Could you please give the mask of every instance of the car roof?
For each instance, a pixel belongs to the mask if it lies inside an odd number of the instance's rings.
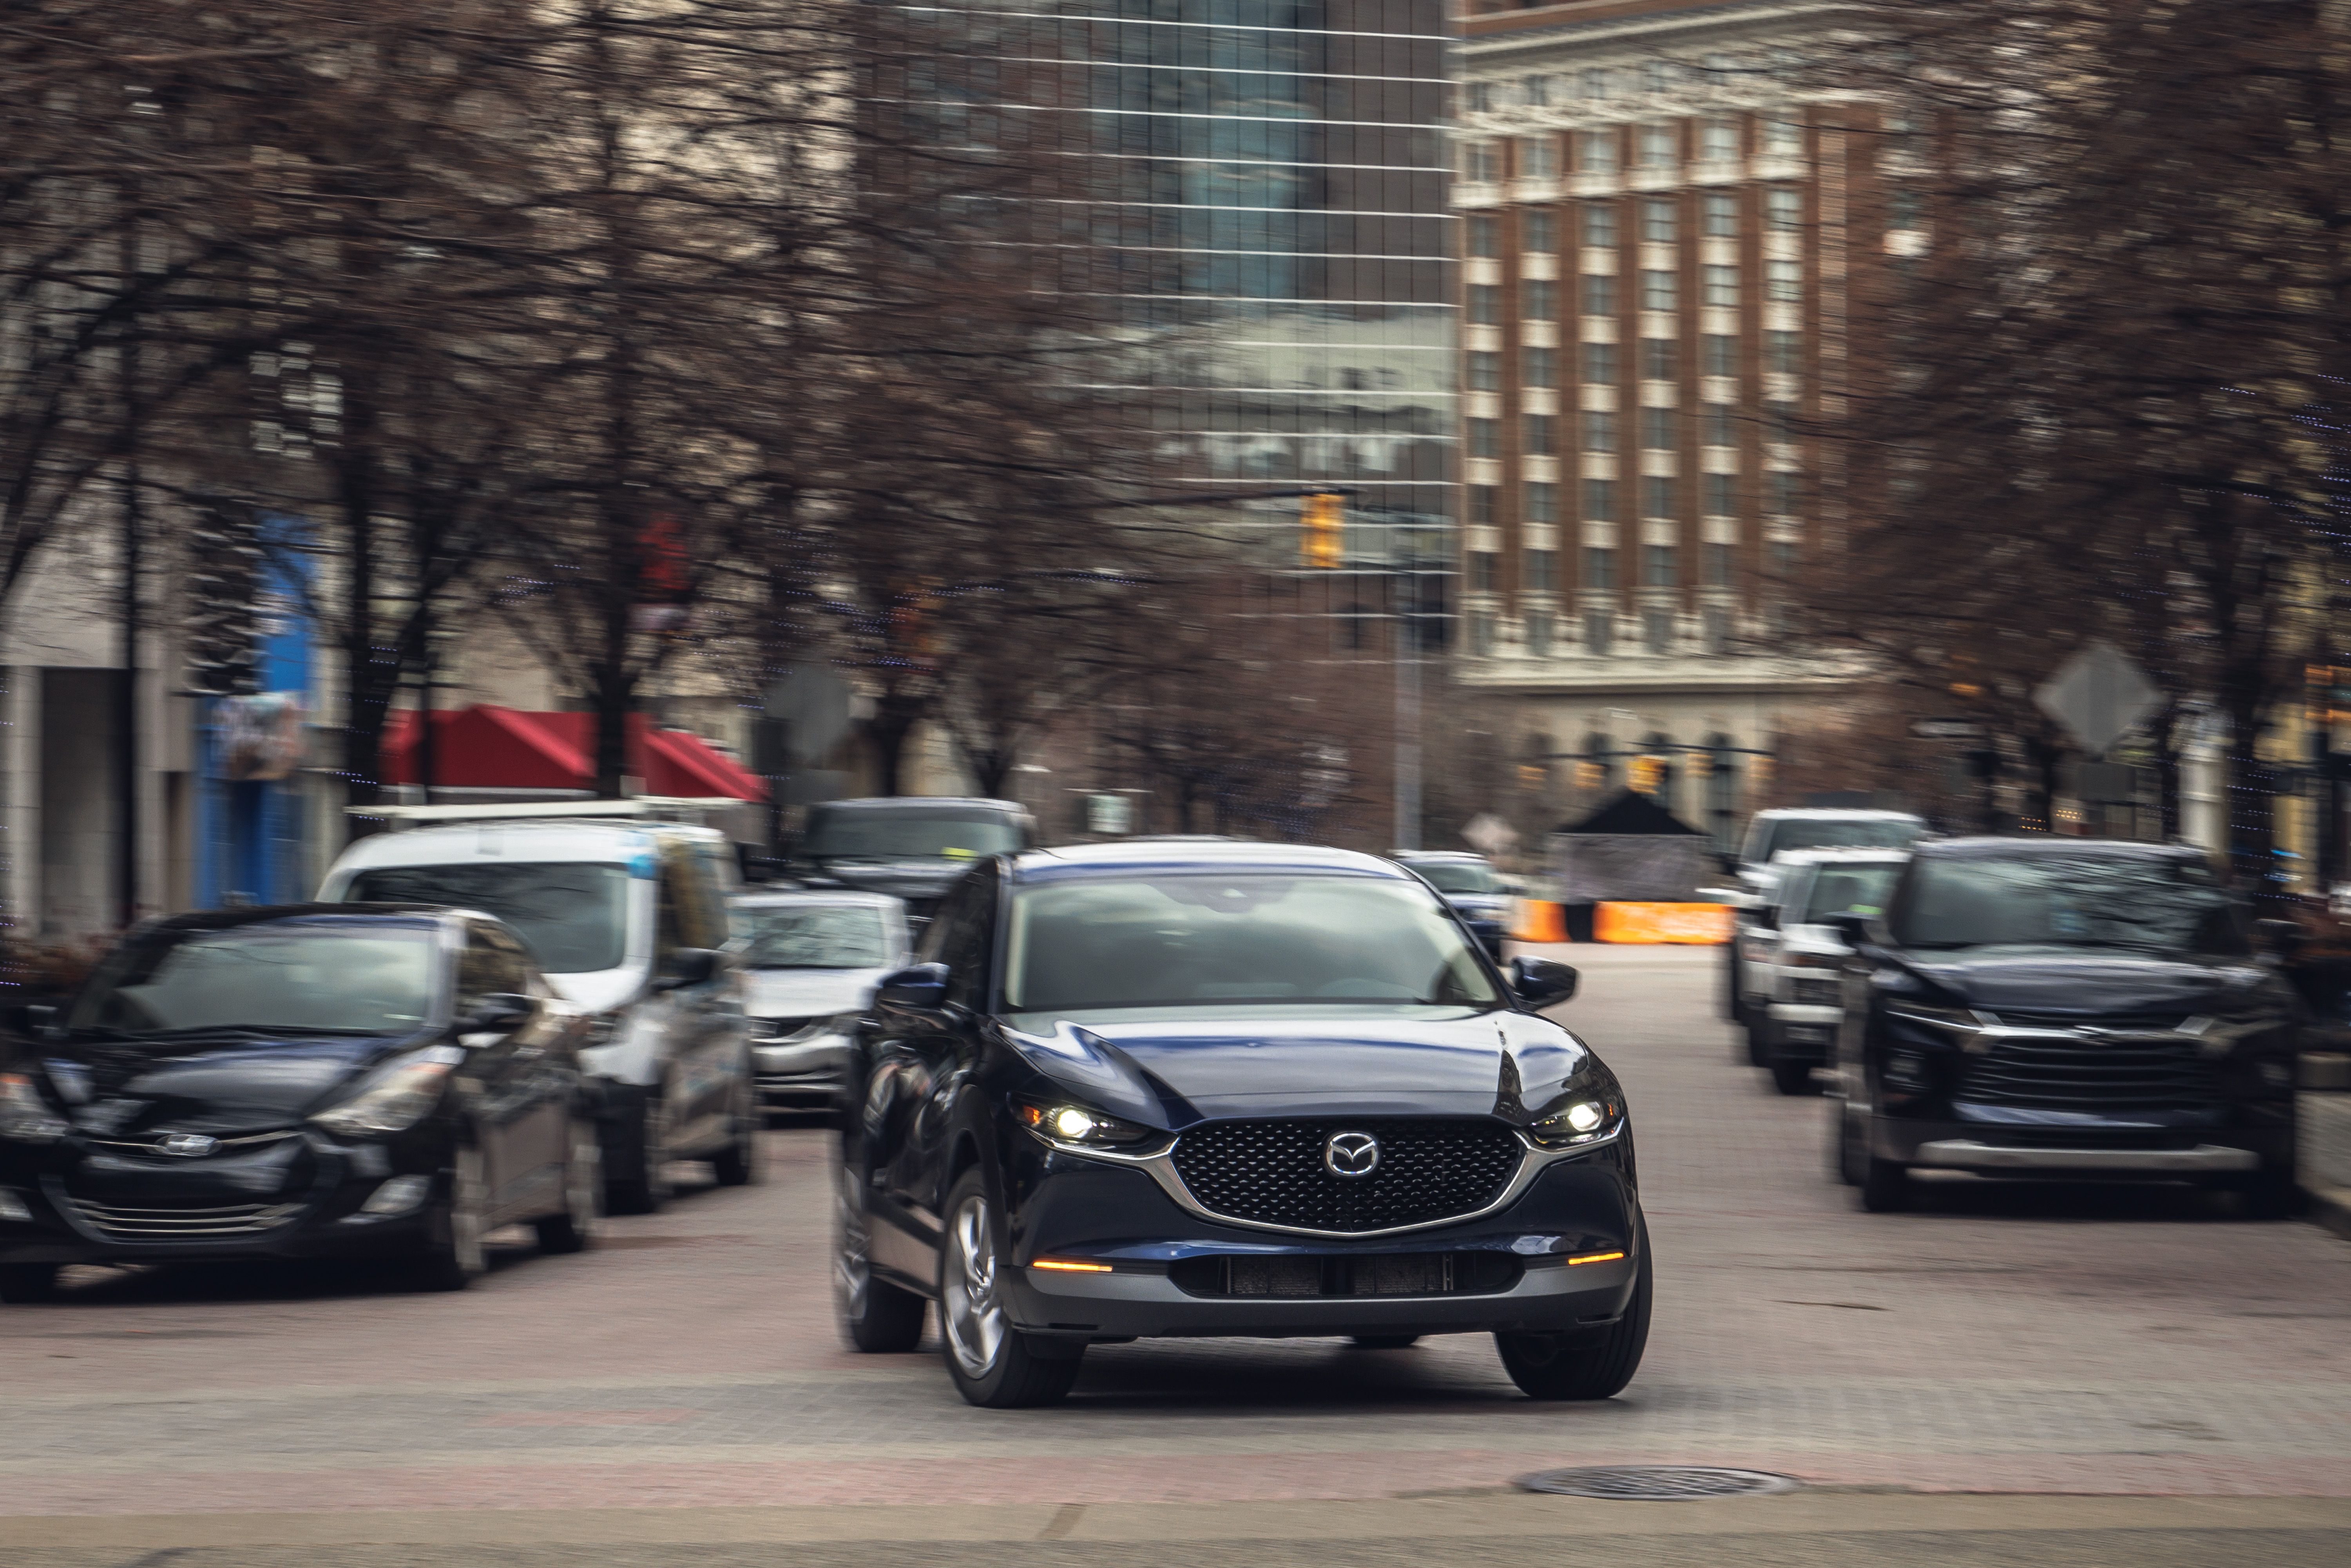
[[[377,928],[434,929],[456,911],[445,906],[406,903],[308,903],[299,904],[247,906],[192,912],[161,917],[146,924],[149,930],[225,930],[265,925],[340,929]]]
[[[999,812],[1028,815],[1028,809],[1018,802],[990,798],[960,797],[893,796],[841,800],[812,803],[809,810],[862,811],[872,810],[934,810],[982,808]]]
[[[893,895],[856,889],[840,888],[758,888],[740,891],[728,896],[730,904],[743,906],[767,906],[810,904],[872,907],[886,910],[904,910],[904,901]]]
[[[1125,873],[1169,873],[1219,871],[1359,875],[1419,883],[1391,859],[1329,847],[1239,841],[1222,842],[1159,840],[1107,842],[1031,851],[1009,858],[1010,876],[1019,882],[1073,880]]]
[[[481,860],[517,862],[618,862],[666,838],[725,846],[727,837],[717,830],[691,825],[625,820],[530,820],[525,819],[444,824],[371,835],[351,843],[336,861],[334,870],[438,864]]]
[[[2037,834],[2012,836],[1983,835],[1930,841],[1917,844],[1912,852],[1914,859],[2023,859],[2207,860],[2204,851],[2183,843],[2152,843],[2132,841]]]
[[[1924,822],[1925,819],[1915,812],[1884,809],[1834,808],[1774,808],[1757,812],[1755,820],[1773,821],[1792,820],[1818,821],[1896,821]]]

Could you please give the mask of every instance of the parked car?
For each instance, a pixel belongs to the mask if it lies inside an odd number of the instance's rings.
[[[976,862],[991,855],[1021,852],[1033,842],[1034,818],[1018,802],[977,798],[884,797],[831,801],[809,806],[804,825],[787,863],[789,873],[810,886],[840,886],[889,894],[902,900],[915,925],[928,919],[949,887]]]
[[[1743,1000],[1745,1051],[1750,1064],[1769,1070],[1780,1092],[1792,1095],[1811,1092],[1814,1069],[1825,1063],[1843,1012],[1843,967],[1853,952],[1843,933],[1827,923],[1830,916],[1849,911],[1872,915],[1881,913],[1907,853],[1883,850],[1795,851],[1782,856],[1773,901],[1755,908],[1739,939],[1745,946],[1740,973],[1749,990]]]
[[[1535,1398],[1604,1399],[1634,1375],[1648,1333],[1652,1270],[1623,1089],[1588,1045],[1537,1011],[1573,994],[1573,969],[1531,957],[1500,969],[1420,878],[1369,854],[1276,844],[1099,844],[990,858],[959,882],[907,968],[886,978],[855,1042],[840,1171],[836,1284],[847,1338],[866,1352],[913,1349],[930,1300],[939,1303],[947,1373],[965,1398],[984,1407],[1043,1404],[1068,1391],[1087,1344],[1150,1335],[1351,1336],[1363,1347],[1401,1346],[1426,1333],[1493,1332],[1510,1376]]]
[[[1504,878],[1483,855],[1464,852],[1398,852],[1391,857],[1429,883],[1473,930],[1489,953],[1499,956],[1509,930],[1512,895]]]
[[[837,1101],[855,1021],[870,1008],[879,979],[905,964],[910,945],[903,902],[892,896],[843,890],[740,893],[732,901],[733,922],[744,969],[754,1066],[762,1103],[772,1108],[832,1107]]]
[[[763,1123],[750,1059],[740,974],[729,951],[726,898],[735,886],[736,859],[725,835],[705,828],[646,820],[520,816],[514,808],[484,808],[479,818],[372,835],[350,845],[326,875],[319,896],[329,902],[390,900],[481,909],[505,921],[524,938],[558,992],[589,1016],[589,1038],[580,1055],[596,1098],[610,1207],[617,1213],[648,1212],[667,1200],[672,1160],[706,1159],[724,1186],[761,1180]]]
[[[1835,1053],[1833,1123],[1836,1170],[1875,1211],[1907,1204],[1912,1169],[1959,1170],[1996,1176],[2181,1180],[2243,1188],[2257,1208],[2276,1209],[2294,1194],[2294,1070],[2304,1025],[2302,1004],[2274,962],[2257,956],[2247,913],[2199,852],[2186,847],[2059,838],[1967,838],[1918,844],[1881,915],[1852,911],[1829,917],[1856,946]]]
[[[575,1058],[580,1019],[554,993],[514,932],[486,915],[388,905],[294,905],[181,915],[137,927],[65,1008],[29,1008],[0,1077],[0,1301],[45,1299],[63,1265],[276,1257],[385,1257],[405,1260],[421,1283],[460,1289],[485,1269],[484,1237],[496,1227],[528,1221],[548,1252],[588,1246],[598,1213],[599,1152]]]
[[[1925,819],[1911,813],[1880,810],[1811,808],[1791,808],[1762,810],[1754,814],[1740,850],[1729,864],[1738,884],[1719,894],[1734,910],[1734,940],[1724,945],[1723,1014],[1734,1021],[1746,1024],[1745,998],[1752,987],[1741,973],[1748,944],[1740,938],[1750,936],[1758,924],[1753,914],[1775,902],[1779,857],[1801,850],[1836,848],[1904,849],[1932,832]]]

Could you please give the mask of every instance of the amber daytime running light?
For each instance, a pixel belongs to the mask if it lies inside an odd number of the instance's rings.
[[[1072,1272],[1113,1272],[1113,1267],[1105,1264],[1071,1260],[1039,1260],[1029,1266],[1040,1270]]]

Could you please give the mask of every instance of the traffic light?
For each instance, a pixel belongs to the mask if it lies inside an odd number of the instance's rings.
[[[1319,493],[1307,497],[1301,517],[1301,565],[1311,569],[1339,569],[1343,563],[1345,497],[1335,493]]]
[[[1654,756],[1644,755],[1635,757],[1628,762],[1628,785],[1634,790],[1644,795],[1656,793],[1661,782],[1665,765],[1663,759]]]
[[[1586,760],[1578,763],[1575,770],[1576,787],[1581,790],[1595,790],[1603,787],[1606,779],[1606,768],[1601,762]]]

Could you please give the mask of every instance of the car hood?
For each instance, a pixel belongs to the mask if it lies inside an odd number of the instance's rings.
[[[2057,953],[2020,949],[1951,959],[1912,956],[1908,966],[1936,985],[1959,996],[1966,1004],[1997,1012],[2005,1008],[2024,1011],[2095,1015],[2176,1010],[2183,1014],[2240,1007],[2271,993],[2283,994],[2274,974],[2242,959],[2178,959],[2101,952]]]
[[[1260,1015],[1231,1019],[1057,1020],[1047,1032],[1003,1031],[1029,1064],[1100,1110],[1171,1130],[1212,1118],[1335,1114],[1499,1114],[1520,1122],[1545,1109],[1570,1080],[1597,1060],[1573,1034],[1547,1019],[1521,1013],[1466,1013],[1416,1019],[1336,1012],[1307,1018]]]
[[[404,1045],[415,1043],[418,1037],[262,1038],[223,1033],[196,1040],[138,1044],[100,1040],[47,1043],[42,1051],[48,1077],[67,1099],[83,1098],[69,1113],[77,1127],[108,1136],[163,1128],[223,1135],[290,1126]]]
[[[1442,894],[1447,903],[1466,917],[1474,918],[1497,916],[1507,912],[1511,902],[1507,894]]]
[[[810,1018],[863,1010],[871,1000],[876,984],[888,970],[883,968],[839,969],[744,969],[745,1011],[754,1018]]]

